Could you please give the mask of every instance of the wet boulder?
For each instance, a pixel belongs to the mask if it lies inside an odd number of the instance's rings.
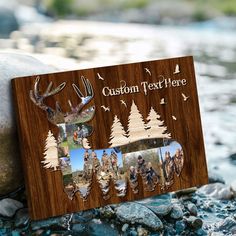
[[[15,77],[25,76],[29,75],[47,73],[55,71],[55,69],[44,64],[30,56],[21,54],[9,53],[0,53],[0,93],[1,97],[0,108],[0,153],[0,196],[5,195],[15,190],[23,184],[23,174],[20,159],[20,155],[17,131],[15,117],[13,100],[12,96],[11,79]]]

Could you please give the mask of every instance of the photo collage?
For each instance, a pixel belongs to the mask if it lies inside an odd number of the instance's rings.
[[[135,193],[137,185],[137,178],[140,173],[142,178],[145,191],[153,191],[158,183],[163,189],[169,187],[173,182],[174,175],[179,176],[183,166],[184,158],[182,147],[179,143],[171,139],[150,139],[142,140],[118,147],[96,150],[83,148],[83,142],[92,130],[90,126],[83,124],[63,124],[59,126],[60,131],[58,147],[59,151],[60,167],[62,171],[65,191],[72,199],[74,194],[79,191],[82,198],[86,199],[90,191],[91,182],[94,174],[99,183],[102,191],[107,191],[111,179],[115,184],[118,196],[125,196],[128,180]]]

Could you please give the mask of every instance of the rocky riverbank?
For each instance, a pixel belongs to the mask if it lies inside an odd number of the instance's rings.
[[[41,221],[30,221],[26,202],[24,198],[24,191],[10,198],[0,200],[0,235],[65,235],[92,235],[96,236],[107,235],[112,236],[123,235],[127,236],[168,235],[232,235],[236,234],[236,188],[235,184],[230,186],[217,182],[218,177],[210,176],[214,183],[198,188],[194,188],[137,201],[108,206],[77,213],[65,215],[60,217],[48,219]]]
[[[0,40],[0,48],[4,50],[30,53],[46,64],[51,65],[50,72],[53,68],[68,69],[76,69],[153,59],[179,56],[189,54],[194,54],[206,150],[209,169],[215,173],[210,175],[210,181],[216,183],[195,190],[169,194],[158,197],[136,202],[102,208],[32,223],[28,215],[24,189],[6,196],[0,202],[0,235],[86,235],[158,235],[162,234],[167,235],[233,235],[235,231],[235,181],[235,145],[236,135],[235,131],[236,89],[235,53],[236,49],[235,33],[228,32],[200,30],[133,25],[117,25],[108,23],[76,22],[59,21],[55,23],[26,26],[11,34],[10,38]],[[2,68],[6,68],[6,62],[8,62],[8,70],[1,70],[4,74],[1,79],[18,74],[25,74],[29,70],[40,74],[41,63],[32,59],[32,66],[20,66],[19,60],[23,63],[29,61],[19,59],[15,57],[3,61]],[[10,159],[5,148],[1,154],[2,160],[6,162]],[[9,100],[0,103],[6,111],[9,109]],[[134,211],[142,212],[145,219],[130,213]],[[2,84],[1,90],[7,94],[10,90]],[[130,210],[122,215],[124,207]],[[146,221],[146,215],[152,219]],[[8,113],[11,117],[10,112],[4,112],[4,116]],[[8,179],[10,184],[15,180]]]

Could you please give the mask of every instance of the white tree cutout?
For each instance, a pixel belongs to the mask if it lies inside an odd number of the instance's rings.
[[[169,133],[167,133],[167,128],[168,127],[164,126],[164,121],[161,121],[160,119],[160,115],[151,107],[149,114],[147,118],[148,121],[147,126],[147,134],[148,138],[171,138],[171,134]]]
[[[59,166],[58,152],[57,143],[57,142],[54,136],[53,137],[53,133],[49,130],[47,137],[45,146],[44,151],[44,159],[42,162],[44,166],[44,168],[50,169],[50,168],[56,171]]]
[[[117,115],[115,115],[113,123],[111,129],[110,142],[109,140],[110,147],[119,146],[123,145],[128,143],[129,141],[126,135],[126,133],[123,126],[122,125]]]
[[[128,120],[128,132],[129,142],[132,142],[140,140],[140,138],[146,136],[144,135],[146,131],[146,126],[144,121],[142,115],[138,109],[138,108],[134,102],[133,100],[130,113]]]

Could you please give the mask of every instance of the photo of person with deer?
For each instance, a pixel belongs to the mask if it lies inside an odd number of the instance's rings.
[[[89,193],[92,179],[93,175],[97,180],[100,185],[102,191],[106,191],[109,186],[110,181],[114,181],[118,189],[124,191],[126,187],[124,181],[123,181],[126,177],[123,168],[122,157],[121,152],[117,153],[114,149],[97,150],[80,148],[78,149],[74,149],[70,150],[71,170],[71,175],[70,188],[72,182],[75,187],[73,194],[79,191],[82,197],[85,199]]]
[[[167,189],[173,182],[174,176],[180,177],[181,171],[183,167],[184,163],[184,157],[182,148],[180,144],[175,141],[171,141],[169,145],[159,148],[159,152],[161,159],[161,163],[163,171],[165,182],[164,180],[164,185]],[[163,152],[164,154],[164,160],[163,157]]]
[[[141,175],[144,186],[144,191],[154,191],[156,185],[159,184],[162,190],[169,188],[173,182],[174,176],[179,177],[183,167],[184,159],[182,148],[180,144],[173,140],[169,140],[166,146],[166,141],[162,141],[164,146],[160,146],[156,148],[152,148],[144,150],[137,151],[137,146],[133,145],[135,147],[132,152],[123,153],[124,169],[127,173],[128,178],[133,189],[136,189],[137,185],[137,175]],[[141,148],[143,142],[145,141],[142,141],[139,144]]]
[[[128,173],[130,184],[134,191],[136,191],[137,183],[137,176],[139,175],[141,176],[145,191],[154,191],[155,186],[159,183],[161,184],[164,180],[161,167],[161,163],[159,159],[158,149],[156,148],[151,148],[153,149],[143,150],[137,151],[123,154],[123,159],[125,171],[129,172]]]

